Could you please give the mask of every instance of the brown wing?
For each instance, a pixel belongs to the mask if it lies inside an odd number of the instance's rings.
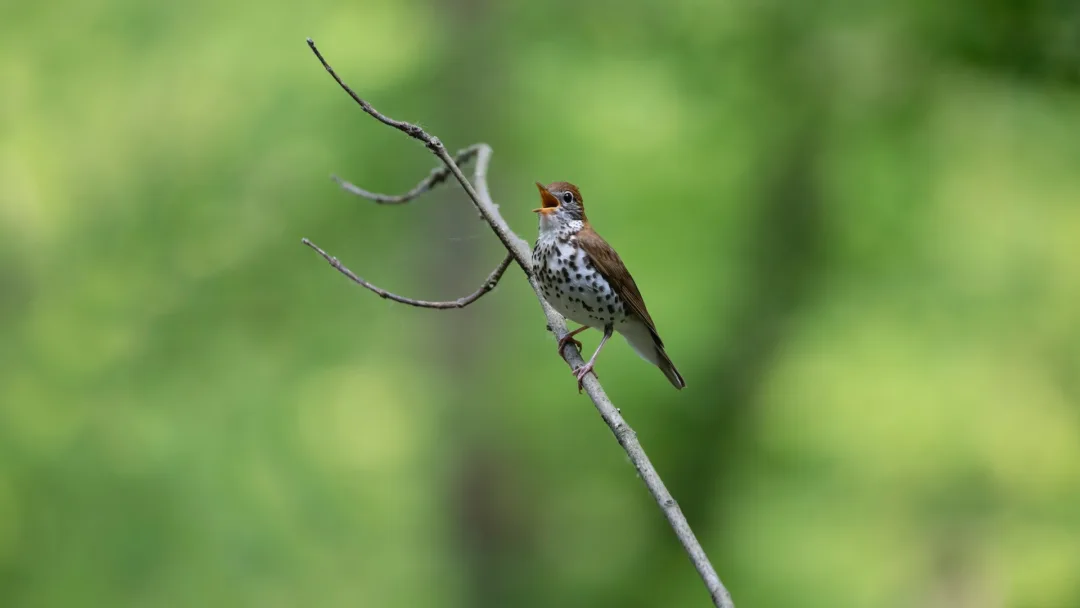
[[[614,249],[587,224],[577,233],[577,241],[600,273],[612,286],[616,293],[622,300],[630,313],[635,315],[645,322],[658,346],[663,348],[663,344],[655,328],[654,322],[648,312],[642,296],[633,278]]]

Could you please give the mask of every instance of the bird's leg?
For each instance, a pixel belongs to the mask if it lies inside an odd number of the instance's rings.
[[[583,387],[583,379],[585,375],[591,372],[596,375],[593,369],[595,361],[598,355],[608,339],[613,335],[613,324],[608,324],[605,327],[603,336],[596,350],[588,362],[573,371],[578,381],[579,394]]]
[[[558,341],[558,351],[561,356],[564,346],[569,343],[573,343],[577,347],[579,351],[582,349],[582,343],[572,337],[575,335],[590,328],[590,326],[583,326],[567,334]]]

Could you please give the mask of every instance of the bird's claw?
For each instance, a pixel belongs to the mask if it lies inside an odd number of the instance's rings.
[[[586,375],[591,372],[598,380],[598,374],[594,371],[592,362],[590,362],[572,371],[577,379],[579,394],[583,391],[583,380]]]
[[[577,347],[580,353],[583,346],[581,342],[574,338],[572,335],[569,334],[558,340],[558,351],[561,355],[564,347],[568,344],[573,344]]]

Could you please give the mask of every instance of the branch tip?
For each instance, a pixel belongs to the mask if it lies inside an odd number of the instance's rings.
[[[336,257],[329,254],[306,238],[302,238],[302,243],[315,251],[334,268],[355,283],[373,292],[382,298],[421,308],[444,309],[464,308],[495,288],[505,271],[513,260],[513,256],[508,254],[481,284],[480,288],[471,294],[453,301],[429,301],[410,298],[393,293],[379,287],[358,276],[340,262]]]
[[[352,194],[372,201],[379,204],[404,204],[431,190],[436,186],[446,181],[453,173],[445,166],[433,168],[427,177],[406,193],[398,195],[384,194],[369,191],[359,187],[335,175],[330,176],[342,189]],[[484,144],[476,144],[459,150],[454,156],[454,160],[459,166],[477,157]]]

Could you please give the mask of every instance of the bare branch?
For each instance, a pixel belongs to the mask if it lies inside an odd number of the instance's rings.
[[[495,288],[507,268],[513,260],[513,256],[508,253],[504,259],[489,275],[478,289],[470,295],[451,301],[428,301],[409,298],[392,293],[372,284],[358,276],[346,267],[335,257],[330,255],[306,238],[302,238],[302,243],[316,251],[334,268],[354,282],[366,288],[384,298],[415,307],[437,309],[447,309],[464,308]]]
[[[513,233],[492,204],[490,211],[478,202],[478,195],[438,138],[429,134],[418,126],[404,121],[399,121],[386,116],[374,109],[372,105],[363,99],[344,83],[324,58],[311,38],[307,38],[307,43],[323,66],[345,92],[367,113],[382,123],[397,129],[422,142],[443,161],[469,195],[485,220],[489,223],[506,248],[513,253],[518,264],[527,274],[531,275],[531,263],[528,245]],[[476,144],[485,148],[487,144]]]
[[[392,195],[376,193],[366,190],[336,176],[331,176],[343,189],[350,193],[373,201],[380,204],[404,204],[431,190],[444,181],[452,174],[451,170],[445,166],[433,169],[427,178],[421,181],[416,187],[401,195]],[[479,151],[481,145],[473,145],[459,151],[454,157],[456,164],[461,165],[471,160]]]
[[[438,143],[437,139],[427,133],[417,125],[392,119],[375,110],[369,103],[360,97],[347,85],[341,80],[333,69],[325,60],[312,39],[308,38],[307,43],[325,69],[348,95],[367,113],[386,125],[393,127],[423,142],[430,147],[433,143]]]
[[[527,243],[512,231],[500,214],[489,193],[486,180],[487,168],[492,152],[487,144],[476,144],[477,158],[474,176],[475,186],[465,177],[458,165],[438,139],[417,126],[382,115],[340,80],[320,54],[310,37],[307,42],[325,68],[342,88],[369,114],[381,122],[397,129],[422,142],[439,157],[461,185],[485,221],[489,224],[509,253],[524,271],[547,317],[548,329],[559,339],[568,334],[564,318],[551,307],[543,297],[541,288],[532,272],[530,249]],[[635,467],[666,518],[706,587],[714,605],[720,608],[735,608],[730,595],[723,585],[678,505],[667,489],[639,442],[636,434],[609,399],[595,375],[589,374],[584,377],[584,388],[598,411]],[[573,370],[585,364],[577,347],[564,348],[559,353]]]

